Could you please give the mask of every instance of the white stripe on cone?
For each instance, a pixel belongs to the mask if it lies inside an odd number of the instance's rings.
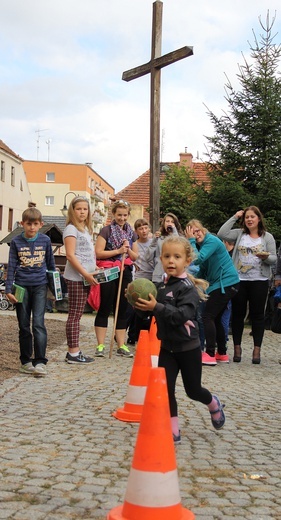
[[[151,355],[151,359],[152,367],[158,367],[158,364],[159,356],[155,355]]]
[[[147,388],[148,387],[135,386],[129,385],[127,390],[127,394],[126,398],[125,403],[130,404],[143,405]]]
[[[150,472],[142,471],[131,468],[128,481],[127,490],[125,496],[125,502],[138,506],[147,507],[168,507],[178,505],[181,501],[179,492],[178,475],[177,469],[163,473],[157,472]]]

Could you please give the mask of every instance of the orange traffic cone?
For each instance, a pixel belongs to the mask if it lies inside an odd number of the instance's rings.
[[[151,360],[149,344],[149,332],[141,329],[138,341],[128,389],[124,407],[116,410],[112,415],[117,419],[128,422],[140,422],[147,385],[150,369],[151,371]]]
[[[149,333],[150,350],[151,354],[151,359],[152,367],[158,367],[158,362],[160,347],[161,342],[160,341],[157,337],[157,326],[156,322],[155,317],[152,317],[151,322]]]
[[[182,507],[180,500],[175,452],[172,435],[165,369],[161,368],[151,368],[148,384],[132,465],[128,481],[124,504],[112,509],[107,516],[107,520],[194,520],[195,516],[192,512]]]

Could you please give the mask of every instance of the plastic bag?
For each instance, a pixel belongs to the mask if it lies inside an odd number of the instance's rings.
[[[100,284],[96,284],[98,285],[93,285],[91,286],[87,301],[90,306],[95,310],[97,311],[99,309],[100,305],[101,298],[100,293]]]
[[[279,285],[275,290],[275,292],[273,296],[275,301],[275,302],[280,303],[281,301],[281,285]]]

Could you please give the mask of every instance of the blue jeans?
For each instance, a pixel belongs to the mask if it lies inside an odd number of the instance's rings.
[[[37,286],[25,286],[25,292],[23,302],[16,304],[16,310],[19,327],[20,360],[22,364],[26,364],[32,360],[33,344],[34,342],[34,356],[33,365],[40,363],[46,364],[48,360],[46,359],[47,333],[44,320],[47,290],[47,285],[39,285]],[[32,314],[32,334],[31,331],[31,312]]]
[[[225,339],[227,343],[229,339],[229,337],[228,339],[230,320],[231,319],[232,303],[230,299],[223,313],[221,320],[225,333]]]

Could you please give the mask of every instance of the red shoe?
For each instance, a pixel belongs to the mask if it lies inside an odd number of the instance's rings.
[[[229,363],[229,356],[226,354],[219,354],[217,351],[215,357],[216,361],[223,363]]]
[[[216,357],[215,356],[213,357],[209,355],[205,352],[202,352],[202,365],[214,366],[217,365]]]

